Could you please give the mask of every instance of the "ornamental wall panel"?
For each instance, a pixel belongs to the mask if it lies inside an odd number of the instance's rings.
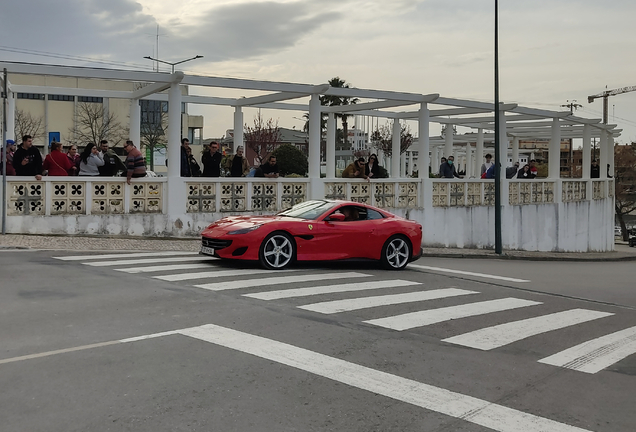
[[[448,199],[449,183],[445,182],[433,182],[432,188],[433,188],[432,194],[433,206],[436,207],[448,207]]]
[[[130,213],[162,213],[162,183],[149,183],[133,183],[131,186],[131,192]]]
[[[450,183],[450,206],[464,206],[465,202],[465,184],[458,182]]]
[[[220,212],[241,212],[246,210],[246,193],[247,183],[221,183],[220,204]]]
[[[614,180],[609,180],[608,183],[608,197],[614,197],[615,195],[615,189]]]
[[[483,184],[484,190],[484,205],[489,206],[494,206],[495,204],[495,185],[494,181],[492,182],[487,182]]]
[[[277,211],[277,183],[268,182],[266,183],[252,183],[251,205],[251,209],[257,211]]]
[[[45,184],[42,182],[7,182],[8,200],[7,215],[44,215],[45,211]]]
[[[307,184],[303,183],[282,183],[281,207],[281,211],[287,209],[299,203],[306,201],[307,197]]]
[[[189,213],[197,213],[201,212],[206,213],[211,213],[216,211],[216,185],[213,183],[186,183],[187,196],[186,207],[186,211]]]
[[[124,214],[124,189],[125,183],[121,182],[94,182],[91,184],[92,196],[91,214]]]
[[[346,200],[346,191],[347,183],[343,182],[333,182],[329,183],[325,183],[325,198],[329,199],[333,199]]]
[[[509,185],[509,204],[512,205],[518,205],[520,200],[519,197],[519,182],[510,182]]]
[[[402,208],[416,208],[417,206],[418,188],[419,182],[410,182],[406,183],[398,183],[398,192],[397,207]]]
[[[85,193],[86,183],[82,181],[75,182],[51,182],[51,201],[50,214],[54,215],[61,214],[86,214]]]
[[[480,206],[482,203],[482,190],[483,182],[468,182],[466,192],[466,204],[469,206]]]
[[[372,203],[371,202],[371,196],[370,198],[371,187],[370,183],[361,183],[358,182],[354,183],[350,183],[350,200],[356,202],[368,204]]]
[[[382,208],[393,208],[394,206],[395,195],[394,191],[395,183],[373,183],[374,191],[374,206]]]
[[[582,201],[586,199],[586,181],[562,181],[562,202],[573,202]]]
[[[592,197],[594,200],[603,199],[605,198],[605,193],[604,182],[602,181],[593,181],[592,184],[593,194],[592,192]]]

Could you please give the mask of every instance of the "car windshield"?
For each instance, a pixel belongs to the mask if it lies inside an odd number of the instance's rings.
[[[315,220],[321,215],[337,205],[337,203],[325,201],[307,201],[296,205],[289,209],[278,213],[278,215],[304,219]]]

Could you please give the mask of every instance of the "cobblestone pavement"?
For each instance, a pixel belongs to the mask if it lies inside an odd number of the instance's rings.
[[[198,251],[200,247],[200,239],[136,238],[93,236],[57,236],[8,234],[0,237],[0,249],[37,249],[91,251],[116,250],[135,250],[146,251],[163,250],[186,251]],[[477,249],[442,248],[424,248],[424,256],[459,258],[492,258],[559,261],[559,260],[576,261],[609,261],[636,260],[636,248],[629,248],[625,242],[617,242],[615,252],[589,253],[541,252],[515,251],[504,251],[503,256],[497,256],[493,250]]]

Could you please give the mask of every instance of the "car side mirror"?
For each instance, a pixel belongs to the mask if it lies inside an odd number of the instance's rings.
[[[329,221],[344,221],[345,219],[345,215],[340,213],[334,213],[329,216]]]

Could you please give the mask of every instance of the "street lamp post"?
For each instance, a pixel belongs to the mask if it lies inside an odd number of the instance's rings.
[[[498,0],[495,0],[495,19],[494,48],[494,94],[495,134],[495,252],[498,256],[503,254],[502,241],[502,231],[501,184],[501,166],[502,158],[500,146],[500,128],[499,105],[499,75],[498,42]]]
[[[176,62],[169,62],[158,59],[156,59],[150,56],[146,56],[143,58],[147,59],[170,65],[172,68],[171,72],[174,73],[175,69],[175,65],[181,64],[190,61],[198,59],[204,57],[200,55],[196,55],[195,57],[190,58]]]

